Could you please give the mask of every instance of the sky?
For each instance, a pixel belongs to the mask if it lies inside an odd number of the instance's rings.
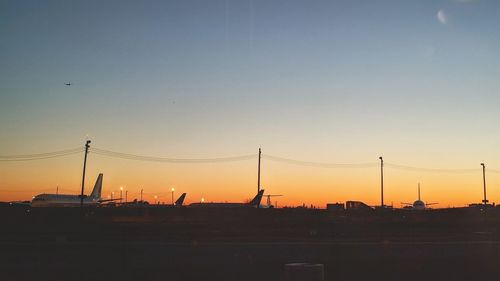
[[[1,1],[0,10],[0,155],[32,154],[82,147],[88,137],[92,147],[131,154],[189,159],[212,158],[256,154],[259,147],[268,155],[318,163],[377,163],[380,155],[388,163],[433,169],[478,169],[469,173],[406,170],[385,167],[385,204],[415,201],[417,183],[421,182],[423,199],[440,207],[459,206],[482,200],[481,162],[486,162],[489,200],[500,201],[500,133],[496,130],[500,115],[500,54],[500,2],[492,0],[389,1],[199,0],[174,1]],[[171,188],[188,193],[186,201],[244,201],[254,196],[257,186],[257,158],[237,162],[196,164],[162,163],[112,158],[90,152],[85,187],[90,188],[99,172],[103,172],[105,197],[123,186],[134,199],[142,187],[149,201],[155,195],[169,203]],[[331,168],[295,165],[264,158],[262,164],[262,185],[268,194],[284,194],[277,199],[280,206],[310,204],[322,207],[328,202],[363,201],[372,205],[379,204],[379,169],[376,165],[364,168]],[[0,200],[23,200],[42,192],[55,192],[57,185],[64,193],[79,193],[84,156],[80,154],[38,161],[0,162]]]

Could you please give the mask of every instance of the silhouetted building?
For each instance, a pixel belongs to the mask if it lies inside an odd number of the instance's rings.
[[[327,203],[326,208],[329,211],[341,211],[345,210],[345,208],[344,203]]]
[[[373,210],[373,208],[360,201],[347,201],[346,204],[346,209],[349,210]]]

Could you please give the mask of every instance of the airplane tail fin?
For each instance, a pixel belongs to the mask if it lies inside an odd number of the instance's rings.
[[[253,206],[257,206],[255,207],[259,206],[264,193],[264,191],[262,188],[258,193],[248,204],[248,205]]]
[[[101,198],[102,183],[103,179],[103,175],[104,174],[100,173],[97,179],[91,194],[90,193],[90,197],[98,199]]]
[[[185,198],[186,197],[186,193],[183,193],[175,202],[175,206],[182,206]]]

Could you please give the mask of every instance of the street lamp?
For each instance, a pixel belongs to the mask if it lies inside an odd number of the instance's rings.
[[[122,198],[123,198],[122,194],[123,190],[123,187],[120,187],[120,203],[122,203]]]
[[[128,190],[126,190],[125,193],[125,203],[129,202],[128,201],[127,199],[128,197],[127,198],[128,194]]]
[[[174,205],[174,194],[175,188],[172,187],[171,190],[171,197],[172,205]]]
[[[158,204],[158,200],[157,202],[158,196],[156,195],[154,196],[155,202],[155,204]]]
[[[384,208],[384,186],[383,169],[384,164],[383,157],[381,156],[378,158],[380,159],[380,163],[381,185],[381,208]]]
[[[485,206],[488,202],[486,194],[486,186],[485,169],[485,164],[483,163],[479,164],[482,166],[483,178],[483,191],[484,197],[483,202]]]

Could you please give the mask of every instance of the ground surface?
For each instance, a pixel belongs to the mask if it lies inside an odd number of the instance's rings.
[[[322,210],[292,209],[259,210],[255,209],[215,210],[160,208],[137,209],[107,208],[88,210],[83,220],[78,209],[33,209],[28,214],[24,208],[5,206],[0,208],[1,227],[0,232],[0,265],[2,280],[234,280],[284,280],[284,264],[295,262],[324,263],[326,280],[467,280],[496,279],[500,274],[500,212],[494,209],[488,211],[459,209],[420,213],[406,212],[360,213],[354,212],[332,213]]]

